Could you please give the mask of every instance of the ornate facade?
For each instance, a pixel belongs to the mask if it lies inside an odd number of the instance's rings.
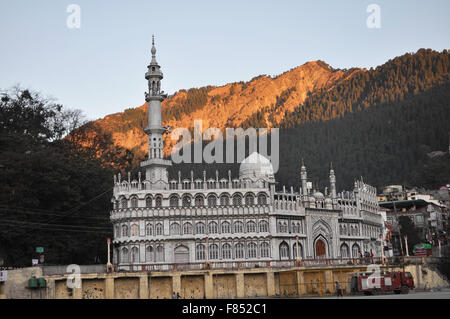
[[[378,211],[376,188],[356,180],[353,191],[337,194],[335,173],[332,167],[329,174],[330,188],[322,193],[318,190],[313,190],[308,181],[306,167],[302,164],[300,174],[301,186],[298,191],[282,189],[276,190],[272,165],[269,160],[257,153],[253,153],[241,163],[238,178],[233,178],[228,170],[227,176],[221,176],[217,170],[214,177],[207,177],[204,172],[202,178],[195,178],[192,172],[188,178],[169,179],[167,168],[172,161],[163,159],[163,134],[167,132],[161,121],[161,103],[166,96],[159,88],[163,75],[155,58],[156,50],[153,41],[151,62],[145,75],[149,89],[145,96],[149,106],[149,122],[145,130],[148,135],[149,157],[140,165],[145,171],[145,177],[140,174],[132,179],[130,174],[124,179],[119,175],[114,177],[113,209],[110,216],[114,229],[113,262],[121,269],[159,264],[182,264],[186,263],[264,261],[327,258],[357,258],[359,253],[372,250],[376,256],[381,254],[379,235],[382,231],[383,223]]]

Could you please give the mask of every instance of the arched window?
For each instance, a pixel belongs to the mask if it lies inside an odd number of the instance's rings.
[[[237,243],[235,246],[235,253],[236,259],[243,259],[244,257],[244,245],[241,243]]]
[[[261,254],[261,258],[268,258],[270,256],[269,252],[270,252],[269,248],[269,244],[267,242],[263,242],[262,244],[261,242],[261,248],[260,246]]]
[[[212,260],[218,259],[218,245],[214,244],[213,244],[209,246],[209,259]]]
[[[220,198],[220,205],[223,206],[228,206],[230,201],[230,199],[228,195],[221,195]]]
[[[208,233],[210,234],[214,234],[218,233],[218,226],[216,222],[210,222],[208,225]]]
[[[293,222],[291,223],[292,227],[292,231],[293,233],[297,233],[299,232],[298,229],[298,224],[297,222]]]
[[[245,197],[245,205],[254,205],[254,195],[252,194],[247,194]]]
[[[231,233],[231,224],[229,222],[225,221],[221,223],[221,232],[224,233]]]
[[[359,256],[360,249],[359,245],[355,244],[352,247],[352,257],[354,258],[358,258]]]
[[[280,259],[289,259],[289,247],[287,243],[286,242],[282,242],[279,247],[279,251]]]
[[[200,207],[204,206],[204,197],[201,195],[196,195],[195,200],[195,205],[196,207]]]
[[[123,197],[121,200],[121,207],[122,209],[126,209],[128,207],[126,198]]]
[[[256,223],[253,221],[248,221],[246,225],[247,227],[247,232],[251,233],[252,232],[256,232]]]
[[[239,194],[235,194],[233,197],[233,204],[234,206],[238,206],[242,205],[242,196]]]
[[[189,222],[187,222],[183,224],[183,234],[192,234],[192,230],[193,228],[191,223]]]
[[[155,233],[158,237],[158,235],[163,235],[163,225],[161,223],[157,223],[155,227]]]
[[[243,233],[244,231],[243,223],[240,221],[236,221],[234,224],[234,233]]]
[[[152,198],[151,196],[147,196],[145,200],[146,204],[147,209],[148,208],[152,207]]]
[[[248,248],[247,255],[248,253],[248,258],[256,258],[257,256],[257,245],[254,243],[252,242],[248,244]]]
[[[128,230],[128,226],[126,225],[122,225],[122,237],[124,237],[129,236]]]
[[[205,224],[202,222],[197,222],[195,226],[195,233],[198,234],[204,234],[205,232]]]
[[[121,254],[121,262],[123,263],[127,263],[129,262],[129,258],[128,249],[124,247],[123,249],[122,247]]]
[[[205,245],[202,244],[198,244],[196,247],[196,260],[205,260]]]
[[[185,207],[190,207],[191,205],[191,198],[190,196],[186,194],[186,196],[185,194],[182,198],[182,206]]]
[[[258,196],[257,203],[258,201],[258,205],[266,205],[267,203],[267,196],[264,194],[259,194]]]
[[[150,223],[149,222],[146,226],[146,235],[148,236],[152,236],[153,234],[153,225]]]
[[[160,245],[156,248],[156,261],[159,262],[163,262],[165,258],[164,257],[164,247]]]
[[[160,208],[158,207],[162,207],[162,197],[160,196],[156,196],[155,201],[155,207]]]
[[[208,198],[208,205],[209,207],[213,207],[217,206],[217,198],[213,195],[209,195]]]
[[[259,231],[262,232],[268,232],[269,230],[269,223],[267,221],[263,220],[259,222]]]
[[[180,235],[180,227],[179,223],[175,222],[170,225],[170,234],[173,235]]]
[[[132,263],[136,263],[139,262],[139,251],[138,247],[133,247],[131,250],[131,261]]]
[[[177,195],[172,195],[169,200],[170,204],[170,207],[178,207],[179,205],[179,199]]]
[[[343,235],[343,229],[342,225],[339,225],[339,231],[340,235]]]
[[[114,228],[115,230],[115,237],[120,237],[120,228],[117,224]]]
[[[139,225],[135,224],[134,223],[131,227],[131,236],[139,236]]]
[[[341,258],[348,258],[350,257],[349,252],[349,248],[347,244],[343,243],[340,248]]]
[[[137,208],[138,206],[138,198],[134,196],[134,197],[131,198],[131,207],[133,208]]]
[[[146,251],[146,261],[148,262],[152,262],[154,259],[154,254],[153,247],[151,246],[147,246]]]
[[[226,243],[222,245],[222,259],[231,259],[232,257],[232,248],[230,244]]]
[[[283,233],[287,233],[288,231],[288,225],[286,221],[279,221],[278,224],[279,228],[279,232]]]

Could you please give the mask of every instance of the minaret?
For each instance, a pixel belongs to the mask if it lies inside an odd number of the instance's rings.
[[[168,176],[167,167],[172,165],[171,161],[163,159],[163,134],[166,133],[166,128],[162,126],[161,111],[161,103],[167,96],[161,89],[161,81],[164,77],[156,60],[156,49],[154,43],[154,37],[152,37],[152,47],[151,51],[152,55],[152,60],[148,66],[148,70],[145,75],[145,78],[148,82],[148,92],[145,93],[145,99],[149,106],[148,126],[144,129],[148,136],[148,160],[141,162],[141,167],[146,168],[146,179],[152,183],[152,188],[159,189],[165,189],[168,185]]]
[[[301,175],[302,193],[304,195],[308,195],[307,184],[307,174],[306,167],[304,165],[303,159],[302,157]]]
[[[331,162],[330,169],[330,173],[329,177],[330,185],[330,192],[331,198],[335,198],[337,197],[336,192],[336,179],[333,168],[332,164]]]

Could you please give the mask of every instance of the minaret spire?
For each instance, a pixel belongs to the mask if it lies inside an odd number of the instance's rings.
[[[146,180],[151,181],[154,188],[159,189],[165,189],[168,185],[168,176],[167,167],[173,164],[168,160],[164,160],[163,155],[164,144],[163,141],[163,134],[167,132],[166,128],[162,126],[162,120],[161,103],[167,96],[161,89],[161,81],[164,77],[156,60],[156,50],[154,42],[154,35],[152,35],[152,47],[151,49],[152,59],[145,74],[145,78],[148,82],[148,92],[145,93],[145,99],[148,104],[149,109],[148,126],[144,129],[148,136],[148,160],[141,163],[141,167],[146,167]]]
[[[153,64],[157,64],[156,59],[156,49],[154,41],[154,35],[152,35],[152,47],[151,51],[152,55],[152,59],[151,63]]]
[[[308,191],[307,190],[307,174],[306,167],[305,167],[303,158],[302,157],[301,175],[302,193],[303,195],[307,195]]]
[[[333,169],[333,165],[331,161],[330,168],[329,180],[330,182],[330,194],[332,198],[336,198],[337,197],[336,188],[336,179],[335,174]]]

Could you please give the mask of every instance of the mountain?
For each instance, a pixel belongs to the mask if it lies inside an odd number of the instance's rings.
[[[426,160],[426,152],[447,148],[447,132],[450,131],[448,90],[450,65],[448,51],[437,52],[429,49],[422,49],[414,53],[410,53],[397,57],[374,69],[357,69],[341,70],[333,68],[321,61],[309,62],[274,77],[263,75],[246,82],[232,83],[217,87],[211,86],[178,91],[162,103],[164,126],[192,128],[194,119],[203,119],[203,129],[210,127],[282,127],[280,136],[282,155],[278,177],[281,183],[296,185],[297,173],[292,174],[292,170],[297,168],[301,156],[310,163],[312,173],[317,173],[319,185],[325,184],[327,168],[330,161],[335,161],[335,168],[343,174],[341,187],[351,187],[351,178],[363,175],[379,187],[389,181],[412,183],[417,175],[415,171],[421,168]],[[134,166],[145,157],[146,149],[146,136],[143,130],[147,122],[147,104],[136,108],[128,109],[93,122],[73,133],[88,131],[92,135],[102,132],[110,133],[115,145],[130,150],[134,155]],[[165,137],[165,155],[167,156],[175,142]],[[373,151],[368,159],[367,150]],[[399,154],[395,149],[404,151]]]

